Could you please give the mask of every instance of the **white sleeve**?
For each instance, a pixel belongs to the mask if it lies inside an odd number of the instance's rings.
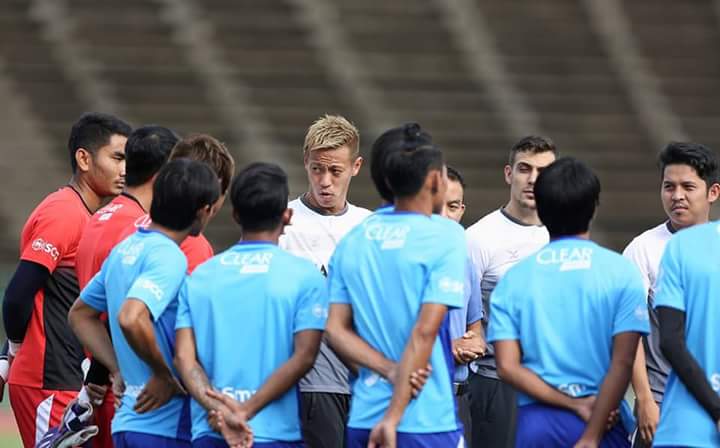
[[[623,252],[623,256],[630,260],[634,264],[635,264],[640,271],[645,292],[646,290],[646,295],[649,293],[651,285],[649,262],[647,254],[642,245],[636,237],[625,249]]]
[[[477,236],[467,232],[466,237],[468,248],[468,253],[471,267],[474,271],[476,281],[480,282],[483,279],[485,271],[487,270],[490,263],[489,249]]]

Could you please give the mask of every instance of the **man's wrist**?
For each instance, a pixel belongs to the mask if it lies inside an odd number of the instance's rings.
[[[14,357],[16,356],[20,349],[22,344],[22,342],[20,342],[8,341],[8,355]]]

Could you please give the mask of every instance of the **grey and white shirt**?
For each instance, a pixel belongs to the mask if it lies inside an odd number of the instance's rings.
[[[656,402],[662,402],[668,377],[671,369],[670,365],[662,354],[660,347],[658,316],[654,308],[655,286],[662,256],[666,246],[675,231],[670,226],[668,221],[644,232],[632,240],[623,252],[624,256],[632,261],[639,269],[642,275],[644,286],[647,293],[648,307],[650,319],[650,335],[643,337],[643,346],[645,351],[647,372],[651,391]]]
[[[285,228],[285,233],[281,236],[279,246],[297,256],[305,258],[313,262],[326,277],[329,261],[338,243],[345,234],[371,214],[369,210],[349,204],[343,213],[335,215],[324,215],[312,209],[301,198],[291,201],[287,206],[293,210],[293,216],[290,225]],[[299,386],[301,392],[317,392],[351,394],[348,369],[323,340],[315,364],[305,377],[300,381]]]
[[[501,208],[485,216],[466,230],[466,236],[471,264],[475,272],[481,291],[484,311],[483,326],[486,332],[489,319],[491,294],[497,284],[507,271],[519,261],[537,251],[549,242],[549,236],[545,226],[531,225],[520,222],[508,214]],[[489,345],[486,355],[470,365],[472,371],[485,377],[498,379],[493,347]]]

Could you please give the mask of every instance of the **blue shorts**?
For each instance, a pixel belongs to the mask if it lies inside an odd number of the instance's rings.
[[[515,446],[526,448],[556,446],[573,446],[580,438],[586,426],[585,422],[572,412],[559,408],[535,403],[519,407],[518,411],[515,442]],[[624,428],[622,424],[618,423],[602,438],[600,448],[627,448],[631,446],[628,433]]]
[[[449,432],[427,433],[409,433],[397,432],[397,446],[404,448],[464,448],[465,446],[463,435],[463,429]],[[369,437],[371,431],[362,429],[347,428],[346,433],[346,448],[367,448]]]
[[[192,448],[227,448],[228,446],[224,439],[210,436],[204,436],[192,441]],[[293,442],[279,442],[254,442],[252,447],[265,448],[305,448],[303,441]]]
[[[142,433],[127,431],[112,433],[113,444],[115,448],[141,448],[145,447],[160,448],[191,448],[191,441],[174,439],[166,437]]]

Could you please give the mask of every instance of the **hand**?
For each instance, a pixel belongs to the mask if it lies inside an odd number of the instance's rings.
[[[4,358],[0,358],[0,402],[2,402],[4,395],[5,384],[9,376],[10,362],[9,358],[2,357]]]
[[[384,418],[372,429],[370,434],[367,448],[396,448],[397,445],[396,440],[397,436],[396,425]]]
[[[590,419],[596,399],[596,396],[586,396],[588,397],[576,398],[573,399],[573,406],[572,410],[585,422],[587,423]]]
[[[457,364],[466,364],[474,360],[484,356],[487,351],[487,345],[480,335],[472,331],[467,331],[462,337],[452,341],[453,355]]]
[[[620,409],[618,408],[619,409],[612,410],[609,415],[606,427],[606,430],[609,431],[616,425],[620,418]]]
[[[574,446],[574,448],[595,448],[599,447],[599,443],[598,441],[581,438]]]
[[[85,386],[86,391],[91,402],[95,406],[100,406],[103,402],[108,389],[108,385],[100,385],[89,383],[88,382]]]
[[[186,392],[180,383],[172,375],[166,374],[161,375],[153,374],[137,398],[134,408],[135,411],[142,414],[156,409],[167,403],[174,395],[179,394],[184,395]]]
[[[208,389],[205,394],[216,401],[217,408],[209,411],[208,416],[208,422],[213,429],[221,434],[230,448],[240,448],[251,447],[253,442],[253,432],[248,422],[249,418],[248,412],[242,404],[226,395],[212,389]]]
[[[432,372],[432,367],[429,363],[425,368],[421,368],[411,373],[409,380],[412,390],[412,397],[416,398],[422,390],[429,377]],[[388,373],[386,379],[393,385],[397,384],[399,371],[398,373],[399,365],[395,363],[392,368]]]
[[[110,378],[112,391],[114,396],[115,405],[115,409],[119,408],[121,404],[125,389],[125,384],[123,379],[119,371],[110,374]]]
[[[638,401],[637,406],[638,431],[643,442],[650,444],[653,440],[656,429],[659,422],[660,414],[659,408],[655,401],[651,398],[646,400]]]

